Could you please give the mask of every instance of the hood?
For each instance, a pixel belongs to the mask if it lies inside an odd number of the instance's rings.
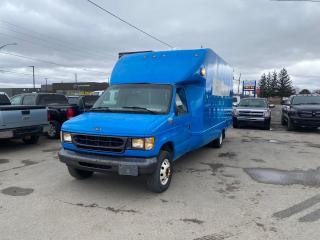
[[[294,109],[301,111],[320,111],[320,105],[314,104],[312,105],[292,105],[291,108]]]
[[[74,132],[78,133],[97,134],[105,135],[124,136],[149,136],[161,126],[163,122],[167,122],[168,115],[137,114],[117,113],[106,113],[88,112],[80,115],[65,122],[62,127],[62,131]]]

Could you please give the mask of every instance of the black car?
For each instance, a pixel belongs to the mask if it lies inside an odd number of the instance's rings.
[[[59,137],[60,133],[61,125],[67,120],[74,117],[80,113],[78,106],[74,105],[70,105],[66,96],[62,94],[48,93],[27,93],[25,94],[20,94],[12,97],[10,102],[14,105],[29,105],[46,106],[48,109],[48,118],[50,125],[48,132],[48,137],[53,139]]]
[[[316,129],[320,126],[320,95],[294,95],[287,99],[283,104],[281,120],[282,125],[287,126],[288,131],[294,130],[299,127],[311,128]]]
[[[85,112],[91,109],[96,101],[98,100],[99,96],[97,95],[80,95],[78,96],[68,96],[68,100],[69,104],[74,104],[78,106],[80,112]]]

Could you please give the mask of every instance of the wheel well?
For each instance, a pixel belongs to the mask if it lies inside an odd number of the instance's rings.
[[[174,153],[174,149],[173,144],[172,142],[168,142],[166,143],[162,146],[160,150],[164,150],[169,152]]]

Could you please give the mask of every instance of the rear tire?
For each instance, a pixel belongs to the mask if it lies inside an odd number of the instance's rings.
[[[48,138],[51,139],[55,139],[59,138],[60,130],[61,127],[59,122],[55,121],[51,121],[50,123],[50,127],[47,134],[48,134]]]
[[[296,127],[295,127],[290,118],[288,118],[287,121],[287,129],[288,131],[292,131],[295,130]]]
[[[36,144],[38,142],[39,138],[40,137],[35,135],[33,136],[24,137],[22,140],[25,144]]]
[[[92,176],[93,174],[93,172],[91,171],[87,171],[74,168],[75,167],[68,166],[68,170],[70,175],[75,178],[79,180],[87,179],[88,178]]]
[[[223,141],[223,133],[222,133],[218,136],[220,137],[216,139],[209,143],[208,146],[214,148],[221,148]]]
[[[169,151],[160,150],[160,152],[158,156],[158,160],[156,169],[152,175],[148,176],[147,181],[147,185],[149,190],[156,193],[161,193],[167,190],[168,189],[171,182],[172,176],[172,164],[173,162],[172,157],[172,153],[168,152]]]

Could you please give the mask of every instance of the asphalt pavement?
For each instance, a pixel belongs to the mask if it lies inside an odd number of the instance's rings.
[[[33,239],[191,239],[208,240],[237,239],[320,239],[318,227],[320,222],[320,131],[316,132],[305,131],[289,132],[279,124],[279,106],[273,112],[272,130],[268,131],[248,128],[240,129],[229,129],[222,149],[202,148],[183,157],[174,164],[174,175],[169,190],[161,194],[150,193],[146,187],[144,178],[122,177],[115,175],[95,174],[92,178],[82,181],[76,180],[69,176],[65,165],[58,161],[57,154],[60,147],[58,140],[49,140],[43,137],[38,145],[25,145],[18,141],[0,142],[0,240]]]

